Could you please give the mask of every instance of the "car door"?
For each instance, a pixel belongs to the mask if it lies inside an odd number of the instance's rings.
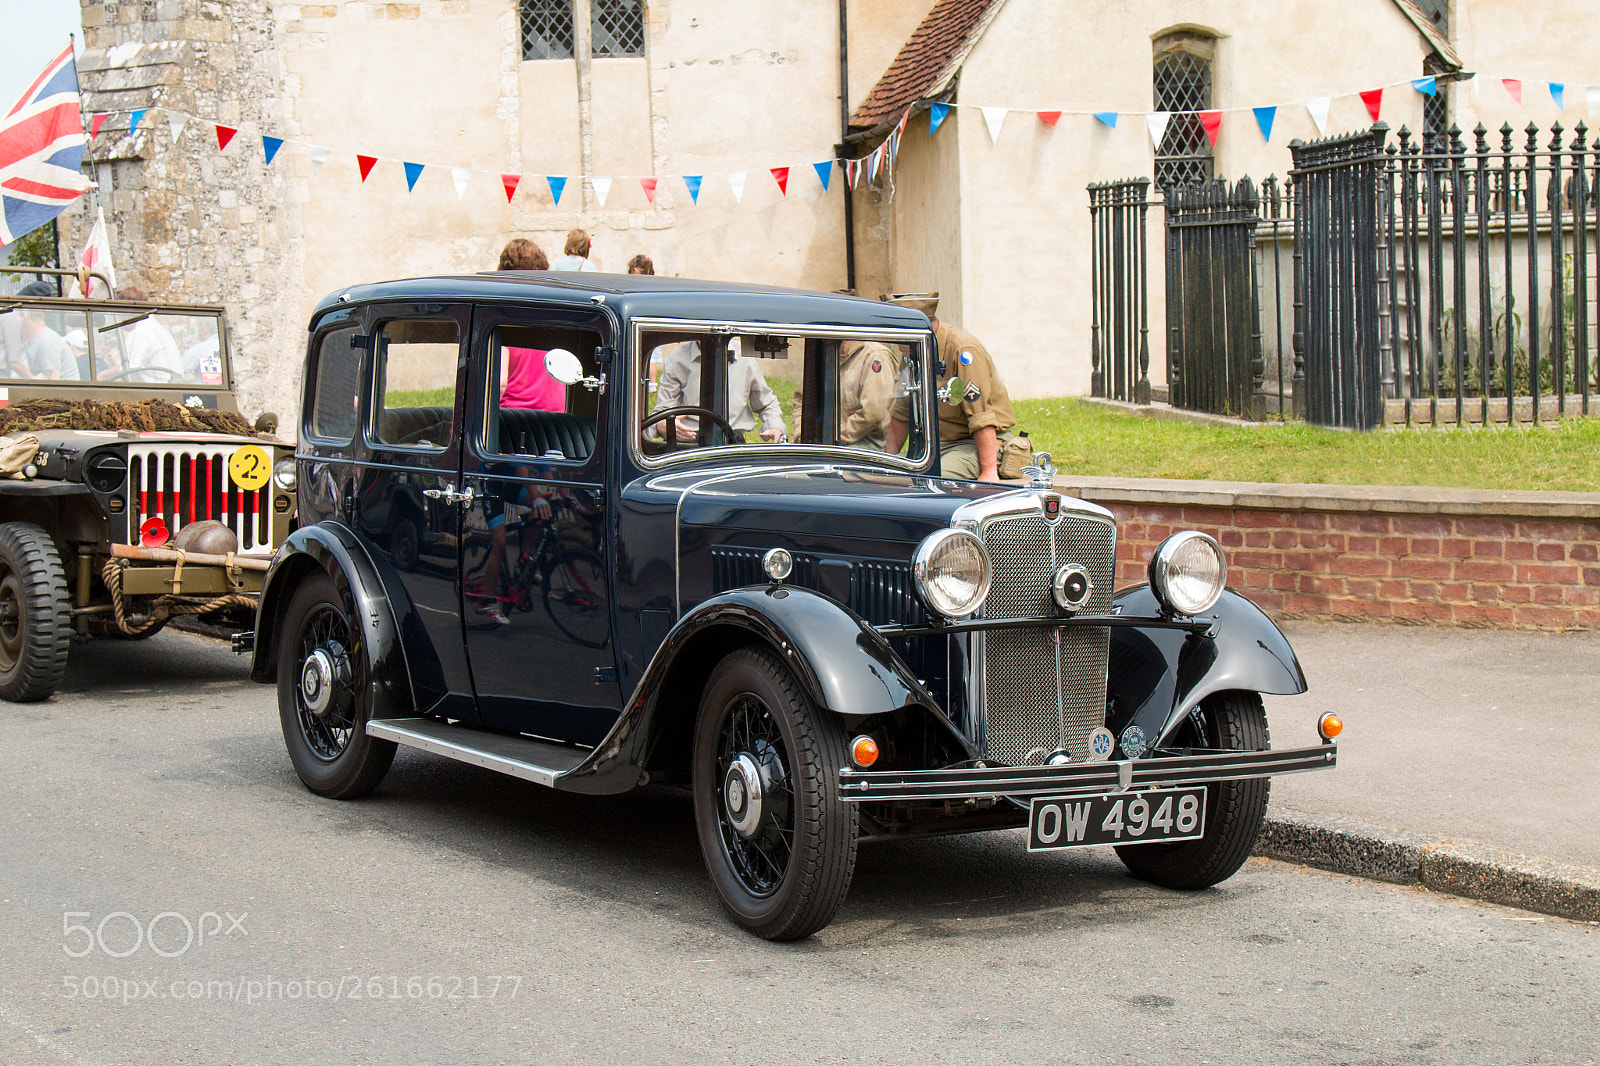
[[[463,643],[458,577],[461,524],[461,382],[471,318],[469,305],[428,303],[378,306],[369,311],[366,335],[358,340],[373,350],[363,462],[358,463],[352,502],[353,522],[410,601],[400,611],[417,711],[473,722],[477,716]]]
[[[463,516],[461,609],[481,724],[581,744],[598,744],[615,720],[622,704],[616,674],[604,485],[608,418],[597,352],[609,345],[610,323],[589,312],[557,309],[478,307],[474,320],[472,381],[464,451],[465,485],[474,495]],[[568,386],[554,380],[544,370],[546,352],[561,348],[578,356],[588,380]]]

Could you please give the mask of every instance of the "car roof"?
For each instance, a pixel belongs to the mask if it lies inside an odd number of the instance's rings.
[[[532,302],[557,306],[580,307],[604,304],[623,318],[648,317],[789,324],[833,324],[865,328],[928,330],[929,324],[923,313],[882,301],[791,288],[650,275],[540,271],[495,271],[472,274],[431,276],[352,286],[328,295],[317,305],[312,322],[332,308],[373,302],[459,300],[514,303]]]

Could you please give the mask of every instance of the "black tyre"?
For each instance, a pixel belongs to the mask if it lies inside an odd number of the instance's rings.
[[[298,585],[285,612],[278,659],[278,697],[281,726],[291,760],[304,785],[315,793],[337,799],[357,798],[373,791],[385,775],[395,754],[395,743],[369,736],[365,730],[369,710],[365,702],[367,667],[342,598],[327,575],[317,574]]]
[[[594,648],[605,647],[609,639],[609,619],[605,565],[598,554],[587,550],[561,551],[543,576],[543,599],[546,610],[558,628],[577,643]]]
[[[13,522],[0,524],[0,698],[12,702],[35,702],[49,698],[63,680],[72,635],[72,616],[64,569],[58,550],[48,532],[34,523]]]
[[[1171,889],[1194,890],[1210,887],[1231,877],[1249,857],[1263,824],[1269,796],[1270,779],[1257,779],[1207,784],[1206,828],[1203,837],[1185,842],[1116,847],[1118,856],[1133,875],[1143,880]],[[1270,746],[1267,722],[1260,695],[1250,692],[1225,692],[1208,697],[1190,716],[1172,742],[1174,746],[1244,750],[1265,750]]]
[[[797,940],[818,931],[830,921],[845,898],[853,872],[859,828],[857,810],[839,797],[836,774],[845,757],[846,741],[836,721],[816,711],[783,664],[766,650],[746,649],[730,654],[713,672],[704,691],[694,739],[693,790],[697,830],[708,870],[726,911],[743,929],[770,940]]]

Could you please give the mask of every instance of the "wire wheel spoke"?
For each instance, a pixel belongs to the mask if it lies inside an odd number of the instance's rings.
[[[356,730],[356,684],[350,673],[350,656],[348,650],[348,627],[342,615],[330,605],[323,605],[308,618],[302,632],[299,660],[302,670],[310,658],[319,650],[344,666],[344,676],[335,675],[333,691],[326,709],[319,713],[307,704],[303,689],[297,683],[295,691],[297,715],[303,737],[314,756],[324,761],[333,761],[349,747]]]
[[[755,694],[743,693],[733,699],[726,709],[718,746],[717,775],[723,791],[718,800],[718,817],[721,840],[730,865],[747,890],[757,897],[768,897],[778,890],[791,863],[794,843],[794,806],[789,761],[782,736],[771,711]],[[730,809],[726,789],[737,762],[755,765],[761,785],[761,813],[753,828],[741,831]]]

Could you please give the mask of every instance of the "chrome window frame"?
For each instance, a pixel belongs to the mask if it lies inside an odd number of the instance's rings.
[[[933,378],[925,372],[931,369],[932,331],[865,328],[831,325],[642,317],[629,320],[622,382],[626,389],[624,416],[630,457],[639,468],[652,472],[708,457],[749,457],[753,454],[788,459],[826,459],[844,463],[885,463],[908,473],[927,473],[937,454],[938,421],[933,394]],[[788,443],[726,445],[689,449],[652,458],[643,454],[638,427],[646,411],[642,409],[636,384],[646,373],[643,333],[650,331],[698,332],[737,335],[774,334],[789,337],[865,340],[907,345],[922,352],[921,363],[925,371],[924,410],[926,444],[924,456],[916,462],[899,455],[828,445]]]

